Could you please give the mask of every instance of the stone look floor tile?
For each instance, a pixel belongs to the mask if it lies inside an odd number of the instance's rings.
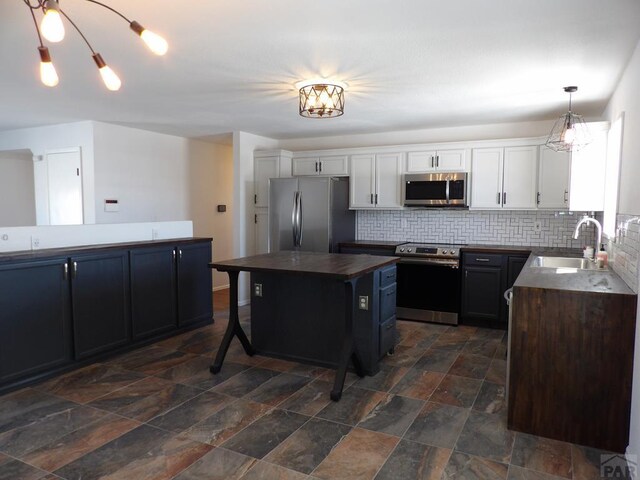
[[[379,372],[374,376],[367,376],[363,378],[359,378],[353,385],[362,388],[384,392],[387,392],[398,383],[403,376],[407,373],[408,368],[404,367],[395,367],[388,365],[382,364]]]
[[[447,373],[460,354],[456,351],[437,349],[432,347],[428,349],[415,365],[414,368],[433,372]]]
[[[130,352],[109,361],[106,363],[128,370],[136,371],[148,375],[152,375],[160,372],[191,359],[195,357],[195,355],[174,350],[162,348],[153,345],[148,347]]]
[[[379,403],[358,425],[358,427],[379,432],[397,436],[402,436],[409,427],[424,406],[425,401],[394,395],[388,395]]]
[[[322,410],[317,415],[317,417],[353,426],[360,422],[385,396],[383,393],[362,389],[355,387],[351,387],[344,391],[340,401],[336,402],[331,402]]]
[[[46,472],[9,457],[4,456],[0,453],[0,480],[39,480],[44,478],[48,474]]]
[[[344,425],[319,419],[312,418],[265,457],[266,461],[277,464],[302,473],[309,474],[324,460],[338,442],[351,431],[351,427]]]
[[[270,405],[275,406],[281,403],[299,390],[312,380],[309,378],[283,373],[268,380],[259,387],[248,394],[246,398],[253,401]]]
[[[451,367],[448,373],[454,375],[473,378],[482,380],[485,376],[492,360],[489,358],[482,355],[477,355],[462,352],[458,357]]]
[[[242,480],[304,480],[308,478],[307,475],[302,474],[277,465],[270,464],[259,460],[242,478]]]
[[[507,480],[562,480],[563,477],[560,477],[543,473],[525,469],[517,466],[511,465],[509,469]]]
[[[473,406],[474,410],[482,411],[486,413],[505,413],[507,409],[506,398],[506,387],[486,381],[484,381],[481,387]]]
[[[484,458],[471,456],[464,453],[454,451],[451,456],[443,474],[442,480],[506,480],[508,472],[508,465],[492,461]]]
[[[243,397],[270,379],[281,374],[281,372],[259,368],[251,368],[235,375],[228,380],[213,388],[212,391],[235,397]]]
[[[202,457],[176,477],[175,480],[240,480],[258,460],[229,450],[221,448],[216,448],[211,451]]]
[[[430,446],[417,443],[406,440],[401,440],[374,479],[379,480],[417,479],[424,480],[440,480],[450,455],[451,451],[447,449]]]
[[[413,398],[424,400],[428,400],[439,384],[444,377],[443,373],[432,372],[421,370],[416,368],[412,368],[407,373],[391,390],[391,393]]]
[[[489,414],[472,410],[457,441],[455,449],[465,453],[478,456],[505,463],[508,463],[511,457],[514,438],[514,433],[506,429],[506,421],[501,415]]]
[[[199,422],[209,417],[226,406],[234,402],[235,398],[212,392],[205,392],[180,405],[175,408],[152,419],[148,423],[159,428],[177,433],[184,431]]]
[[[250,368],[249,366],[226,361],[225,362],[220,372],[216,374],[212,374],[209,369],[213,361],[210,357],[198,356],[164,371],[158,374],[157,376],[174,382],[205,390],[208,390],[228,380],[234,376]]]
[[[571,445],[573,476],[574,479],[587,480],[601,480],[600,469],[601,455],[611,455],[611,452],[583,446]]]
[[[318,467],[312,473],[313,477],[326,480],[367,480],[372,479],[396,446],[399,438],[380,433],[355,428],[338,444]]]
[[[410,440],[430,445],[446,448],[453,448],[462,430],[468,415],[468,410],[449,405],[439,404],[428,401],[413,423],[405,434],[403,438]]]
[[[430,400],[435,402],[448,404],[467,408],[472,406],[476,398],[482,383],[480,380],[452,375],[446,375],[432,395]]]
[[[486,356],[492,358],[495,354],[500,344],[500,340],[492,339],[472,338],[467,342],[462,351],[465,353],[476,354]]]
[[[562,477],[568,478],[572,478],[572,469],[571,448],[570,444],[549,439],[534,436],[521,433],[517,433],[515,439],[511,461],[513,465],[519,466],[527,469]]]
[[[227,449],[235,451],[239,453],[261,459],[276,447],[283,441],[308,421],[309,417],[292,412],[277,409],[269,412],[260,418],[225,442],[222,446]]]
[[[28,425],[47,416],[73,408],[76,404],[67,400],[45,393],[30,388],[26,388],[0,397],[0,433]]]
[[[385,357],[384,364],[397,367],[406,367],[408,368],[414,365],[423,354],[424,350],[418,346],[410,347],[400,345],[396,346],[394,354],[390,356]]]
[[[506,385],[506,360],[502,359],[494,358],[491,363],[487,371],[485,379],[496,384],[502,385]]]
[[[141,424],[133,420],[109,414],[96,421],[35,450],[24,457],[25,461],[46,471],[54,471],[130,431],[137,427]]]
[[[306,385],[284,401],[277,407],[310,416],[316,415],[319,412],[331,402],[329,395],[333,385],[328,382],[320,380],[315,380]]]

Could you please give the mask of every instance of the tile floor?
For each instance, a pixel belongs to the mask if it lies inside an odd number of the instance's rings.
[[[506,430],[504,338],[502,332],[483,329],[399,322],[399,344],[394,355],[386,358],[378,375],[361,379],[349,373],[342,400],[336,404],[328,399],[333,371],[259,356],[248,358],[234,340],[221,374],[214,376],[207,370],[226,326],[226,312],[217,312],[215,324],[0,397],[0,480],[173,479],[177,480],[250,479],[381,479],[508,479],[513,480],[598,479],[599,451]],[[248,308],[241,309],[246,330]]]

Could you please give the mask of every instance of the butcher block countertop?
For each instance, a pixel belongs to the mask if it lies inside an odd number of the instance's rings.
[[[348,280],[356,278],[385,266],[396,263],[399,257],[346,254],[340,254],[287,251],[271,253],[210,263],[210,267],[222,271],[272,272],[299,275],[306,275],[328,277],[343,280]]]

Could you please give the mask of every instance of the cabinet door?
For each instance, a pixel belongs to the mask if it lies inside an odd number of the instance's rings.
[[[470,206],[473,208],[501,208],[502,204],[502,194],[503,158],[504,152],[502,148],[484,148],[482,149],[474,149],[472,153],[471,188],[471,202]]]
[[[384,154],[376,155],[376,173],[375,177],[376,185],[375,191],[376,195],[375,200],[376,208],[394,209],[402,207],[401,193],[402,171],[403,154],[397,153],[395,154]]]
[[[254,202],[255,206],[262,207],[268,206],[268,182],[269,178],[275,178],[279,176],[279,157],[263,157],[254,159]]]
[[[182,326],[201,321],[211,320],[213,316],[212,301],[212,274],[209,264],[211,260],[211,243],[206,243],[193,244],[178,246],[178,260],[177,264],[178,272],[178,325]]]
[[[294,158],[292,162],[292,170],[293,176],[301,176],[318,175],[320,166],[319,165],[319,157],[312,157],[310,158]]]
[[[325,157],[320,157],[319,162],[319,175],[344,176],[348,175],[348,156],[327,156]]]
[[[495,321],[499,321],[501,316],[502,306],[502,267],[487,267],[465,266],[464,273],[462,291],[462,313],[463,317],[471,317]]]
[[[375,208],[374,200],[375,186],[375,155],[370,155],[352,155],[350,161],[350,208]]]
[[[536,209],[537,161],[537,146],[526,146],[524,147],[513,147],[505,148],[504,159],[503,204],[503,208],[512,209]]]
[[[463,149],[458,149],[454,150],[439,150],[436,154],[436,166],[438,170],[447,171],[464,171],[466,168],[466,151]]]
[[[269,253],[269,236],[268,213],[268,209],[256,209],[254,217],[255,233],[255,253],[258,254]]]
[[[540,155],[538,185],[538,208],[563,209],[568,208],[569,192],[569,180],[571,156],[569,152],[557,152],[544,146],[540,148]]]
[[[430,171],[435,170],[435,161],[436,151],[426,151],[424,152],[409,152],[407,155],[407,165],[406,172],[409,173]]]
[[[175,258],[176,250],[172,247],[165,247],[133,249],[130,253],[130,261],[132,333],[135,340],[177,328],[177,308]]]
[[[573,211],[600,211],[604,210],[607,147],[607,136],[606,131],[594,131],[592,142],[581,149],[571,154],[570,194],[569,209]]]
[[[108,253],[71,257],[72,281],[72,306],[75,352],[75,359],[84,358],[127,343],[130,336],[130,303],[129,264],[127,251],[117,251]]]
[[[71,332],[69,282],[65,275],[66,257],[48,260],[27,262],[0,266],[0,383],[7,382],[30,374],[34,374],[69,362],[71,358]]]

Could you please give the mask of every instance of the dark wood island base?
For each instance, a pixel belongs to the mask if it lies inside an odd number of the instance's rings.
[[[352,361],[358,376],[377,374],[380,354],[392,349],[395,336],[395,267],[396,257],[376,257],[364,255],[325,254],[306,252],[280,252],[213,263],[210,267],[230,274],[230,311],[229,324],[210,370],[214,374],[219,372],[232,339],[236,335],[250,357],[256,353],[337,369],[331,396],[331,400],[338,401],[341,397],[348,367]],[[250,342],[240,325],[238,315],[238,277],[240,271],[251,271],[251,307],[252,341]]]

